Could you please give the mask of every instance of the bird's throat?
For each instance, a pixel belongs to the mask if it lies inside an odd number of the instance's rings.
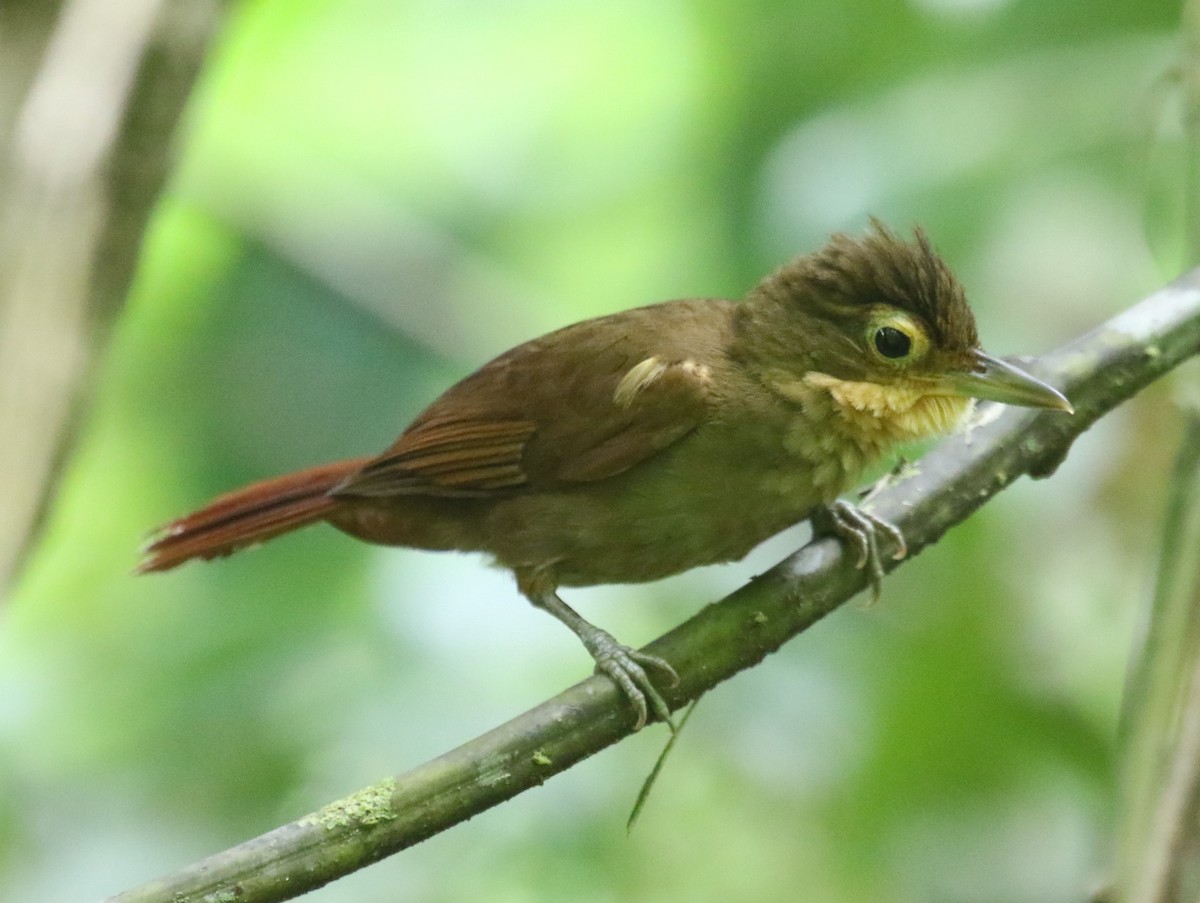
[[[764,382],[776,393],[801,407],[806,421],[861,444],[884,451],[888,445],[922,440],[955,431],[965,421],[974,405],[973,399],[930,392],[920,385],[890,384],[842,379],[819,371],[809,371],[798,377],[777,372],[766,374]]]
[[[841,379],[815,370],[799,376],[781,371],[763,373],[763,383],[792,406],[795,412],[783,439],[784,451],[808,466],[786,469],[764,481],[764,486],[783,495],[799,493],[798,474],[803,474],[803,488],[829,503],[860,479],[867,469],[901,445],[951,431],[962,423],[973,405],[970,399],[924,393],[911,387]]]
[[[811,404],[813,393],[824,394],[832,405],[832,412],[845,421],[844,425],[861,434],[889,442],[910,442],[945,434],[959,428],[973,407],[973,400],[965,397],[930,393],[919,385],[888,384],[843,380],[825,373],[810,370],[800,381]]]

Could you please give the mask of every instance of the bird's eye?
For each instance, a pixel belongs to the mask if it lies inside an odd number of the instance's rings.
[[[897,328],[890,326],[884,326],[877,329],[874,334],[874,344],[877,351],[884,357],[895,360],[903,358],[909,354],[912,346],[912,341],[909,335]]]
[[[889,367],[908,368],[921,362],[929,351],[930,343],[927,330],[918,319],[901,310],[880,305],[869,316],[864,337],[866,349],[878,364],[883,364]]]

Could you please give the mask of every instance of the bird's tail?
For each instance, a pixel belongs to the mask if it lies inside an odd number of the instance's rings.
[[[224,556],[323,519],[339,502],[329,493],[337,484],[366,463],[367,459],[353,459],[324,465],[253,484],[219,497],[205,507],[167,524],[156,530],[137,569],[138,573],[169,570],[193,558],[210,559]]]

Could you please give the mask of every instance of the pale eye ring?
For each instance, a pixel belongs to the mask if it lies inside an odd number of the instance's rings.
[[[894,360],[902,359],[908,355],[912,347],[912,338],[903,331],[892,326],[882,326],[874,331],[873,341],[876,349],[883,357]]]

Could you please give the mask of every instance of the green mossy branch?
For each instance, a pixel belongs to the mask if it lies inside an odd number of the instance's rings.
[[[229,898],[252,903],[287,900],[415,844],[544,781],[631,733],[634,715],[609,680],[593,676],[518,717],[421,766],[177,872],[111,898],[111,903],[198,903]],[[1023,474],[1048,476],[1076,440],[1094,421],[1200,350],[1200,272],[1198,268],[1091,332],[1037,362],[1031,370],[1066,392],[1077,409],[1074,416],[983,405],[974,426],[940,444],[875,497],[871,509],[903,530],[912,557]],[[681,682],[663,693],[675,708],[757,662],[863,589],[867,580],[838,542],[824,537],[809,544],[721,601],[711,604],[647,648],[676,666]]]

